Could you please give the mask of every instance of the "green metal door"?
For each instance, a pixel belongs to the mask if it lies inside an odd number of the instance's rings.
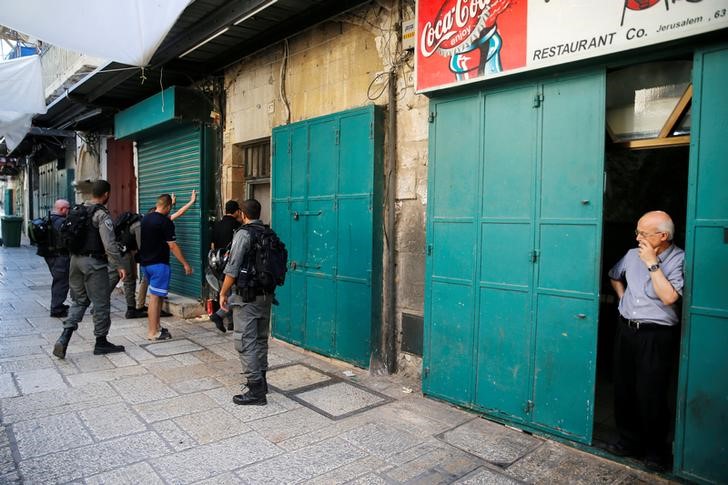
[[[434,122],[431,131],[428,218],[428,242],[424,392],[484,411],[495,417],[552,432],[577,441],[590,442],[593,409],[600,255],[604,135],[604,75],[603,71],[541,83],[530,83],[432,102]]]
[[[728,352],[728,242],[728,147],[725,142],[728,131],[728,93],[725,88],[728,77],[728,46],[697,51],[693,71],[694,96],[692,106],[692,120],[687,218],[684,311],[675,448],[675,469],[677,473],[692,480],[710,483],[728,483]]]
[[[178,124],[177,125],[137,142],[138,157],[139,211],[143,214],[155,207],[156,198],[163,193],[175,194],[177,198],[177,205],[173,212],[187,202],[193,189],[198,190],[198,201],[182,216],[175,220],[177,241],[194,272],[192,276],[185,276],[183,268],[172,255],[171,259],[172,275],[169,292],[194,298],[201,298],[204,271],[203,262],[206,262],[206,248],[209,248],[209,230],[207,220],[207,208],[205,203],[209,198],[209,176],[206,169],[210,157],[208,151],[212,142],[210,130],[203,129],[200,124]]]
[[[596,364],[596,348],[600,278],[605,118],[605,73],[600,71],[581,76],[548,82],[543,85],[542,127],[536,224],[534,310],[536,320],[533,376],[532,419],[534,424],[576,441],[591,443]]]
[[[381,204],[381,186],[376,182],[381,171],[381,138],[378,127],[380,116],[373,106],[283,126],[273,130],[273,164],[272,225],[287,245],[289,252],[289,272],[284,286],[277,293],[280,304],[273,312],[273,333],[277,337],[323,354],[333,356],[366,367],[369,363],[372,348],[371,335],[380,322],[379,301],[381,297],[381,240],[375,227],[379,218],[377,204]]]

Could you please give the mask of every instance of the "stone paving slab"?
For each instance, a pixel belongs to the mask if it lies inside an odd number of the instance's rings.
[[[118,402],[119,396],[107,383],[97,383],[82,387],[48,391],[6,399],[0,400],[0,406],[2,410],[2,418],[4,424],[42,417],[65,413],[72,409],[78,411],[84,409]]]
[[[138,404],[150,401],[155,401],[176,396],[178,394],[161,381],[152,375],[142,375],[109,382],[127,403]]]
[[[372,393],[351,385],[345,382],[340,382],[335,384],[314,389],[296,395],[296,398],[306,402],[310,405],[315,407],[332,416],[337,417],[355,412],[384,402],[384,399]]]
[[[239,435],[250,431],[250,427],[244,424],[238,419],[225,411],[217,407],[200,413],[182,416],[174,419],[173,421],[199,444],[206,444]]]
[[[507,467],[523,456],[541,445],[543,441],[538,438],[529,435],[486,420],[481,418],[476,418],[442,435],[443,441],[475,455],[490,463],[502,467]]]
[[[299,408],[281,414],[247,422],[251,427],[272,443],[278,443],[287,439],[331,425],[332,421],[318,413],[306,408]]]
[[[298,483],[335,469],[365,457],[367,453],[338,438],[330,440],[277,457],[243,469],[237,472],[238,476],[247,484],[256,484],[263,483],[284,485]]]
[[[284,391],[289,391],[332,380],[327,375],[305,366],[297,364],[275,369],[269,370],[267,376],[268,384]]]
[[[250,432],[219,442],[200,446],[184,451],[164,456],[155,461],[155,468],[163,479],[174,484],[187,484],[213,477],[222,473],[235,470],[242,467],[282,453],[280,449],[257,434]]]
[[[146,426],[140,418],[124,403],[120,403],[110,405],[97,407],[79,411],[80,416],[85,425],[96,440],[105,440],[141,432],[146,430]]]
[[[144,403],[134,406],[134,408],[145,421],[149,423],[170,419],[185,415],[217,408],[216,402],[206,395],[198,393],[196,394],[185,395],[157,401]]]
[[[188,339],[179,339],[177,340],[171,340],[166,342],[149,344],[144,347],[147,351],[156,356],[167,356],[202,350],[202,347]]]
[[[74,413],[66,413],[17,423],[12,426],[21,459],[26,459],[93,443],[93,439],[80,420]]]
[[[402,451],[416,446],[420,441],[418,438],[403,430],[375,423],[371,423],[359,428],[354,429],[343,434],[342,437],[353,444],[366,451],[370,454],[379,458],[386,459]]]
[[[8,373],[4,374],[0,374],[0,398],[5,398],[14,397],[19,395],[19,391],[15,383],[12,375]]]
[[[22,475],[30,483],[62,483],[97,474],[112,469],[144,460],[152,459],[167,453],[167,448],[163,440],[153,432],[147,432],[142,434],[129,436],[90,445],[37,458],[21,461],[19,468]]]
[[[84,479],[87,485],[137,485],[141,484],[148,485],[164,485],[164,481],[159,477],[151,466],[147,463],[143,462],[119,468]]]

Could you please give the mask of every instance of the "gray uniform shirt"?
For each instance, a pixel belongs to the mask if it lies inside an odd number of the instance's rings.
[[[109,259],[109,266],[115,269],[120,267],[121,251],[115,237],[114,225],[110,215],[106,210],[96,210],[92,219],[92,226],[98,229],[106,253]],[[93,204],[87,202],[87,205],[92,206]]]
[[[629,250],[625,256],[609,271],[609,277],[613,280],[619,280],[627,284],[624,295],[619,303],[619,312],[626,319],[652,322],[664,325],[673,326],[679,323],[680,317],[677,312],[677,304],[665,305],[657,295],[654,289],[649,272],[645,264],[639,257],[638,248]],[[684,261],[684,251],[673,244],[658,256],[661,270],[678,294],[682,296],[684,281],[683,265]]]
[[[250,235],[248,231],[241,228],[235,232],[231,246],[229,258],[224,270],[224,274],[237,279],[241,267],[243,263],[244,257],[250,247]],[[233,291],[229,300],[231,305],[242,305],[242,298]],[[259,220],[253,220],[248,224],[255,224],[262,225],[263,223]]]

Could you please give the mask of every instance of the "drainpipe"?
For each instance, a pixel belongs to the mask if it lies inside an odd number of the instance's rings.
[[[385,363],[388,374],[396,373],[397,367],[397,334],[396,311],[397,294],[396,285],[396,231],[395,226],[396,180],[396,135],[397,131],[396,118],[397,99],[396,80],[396,67],[393,67],[389,73],[388,84],[388,111],[389,117],[387,131],[387,155],[385,165],[385,182],[386,186],[385,203],[385,232],[387,245],[386,260],[386,268],[384,285],[385,305],[385,326],[384,330],[385,348]]]

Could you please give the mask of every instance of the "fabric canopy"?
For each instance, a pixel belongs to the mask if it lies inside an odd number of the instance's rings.
[[[179,16],[191,0],[74,0],[61,5],[47,0],[25,0],[13,2],[5,2],[0,10],[0,24],[59,47],[93,56],[134,66],[146,66],[161,43]]]
[[[0,62],[0,136],[4,136],[7,147],[11,151],[21,142],[30,129],[33,116],[39,113],[46,113],[40,58],[36,55]]]

